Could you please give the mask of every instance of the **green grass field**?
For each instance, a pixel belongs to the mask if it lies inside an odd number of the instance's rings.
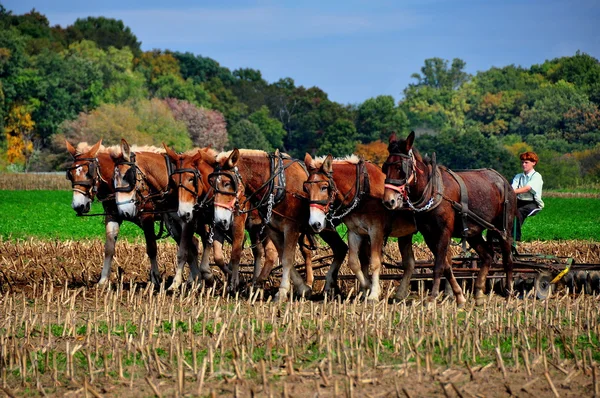
[[[70,191],[16,191],[0,190],[0,238],[5,239],[27,239],[31,238],[69,240],[104,238],[104,226],[103,217],[77,217],[70,206],[72,195]],[[552,198],[544,198],[546,205],[545,209],[536,216],[528,219],[523,228],[523,241],[542,240],[585,240],[600,241],[600,200],[593,198]],[[142,236],[140,228],[130,222],[124,222],[121,229],[120,238],[134,240]],[[96,201],[92,207],[91,213],[102,213],[102,206]],[[422,241],[419,236],[415,241]]]

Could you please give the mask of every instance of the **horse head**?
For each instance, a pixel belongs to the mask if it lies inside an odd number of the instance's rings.
[[[332,176],[333,172],[333,159],[331,155],[327,156],[320,165],[315,163],[315,160],[306,152],[304,162],[310,175],[304,184],[303,189],[309,196],[309,203],[310,209],[309,224],[313,231],[317,233],[321,232],[326,227],[327,221],[327,216],[335,198],[337,190]]]
[[[395,133],[390,136],[388,148],[389,155],[382,167],[382,171],[386,174],[385,187],[383,197],[383,203],[386,208],[393,210],[400,208],[406,200],[411,186],[415,185],[417,181],[416,174],[418,171],[416,164],[417,160],[413,151],[413,146],[415,135],[413,130],[405,140],[398,140]]]
[[[179,154],[163,143],[163,145],[171,162],[176,165],[170,176],[170,183],[178,190],[178,215],[186,222],[190,222],[194,214],[194,210],[204,206],[204,201],[209,191],[208,176],[213,170],[212,163],[214,163],[214,152],[209,148],[195,149],[185,153]],[[208,160],[212,157],[212,162]]]
[[[210,184],[214,191],[214,218],[215,224],[219,226],[224,230],[228,230],[232,224],[234,214],[240,210],[240,201],[244,200],[242,197],[245,189],[240,175],[237,168],[237,164],[240,158],[240,152],[236,147],[225,159],[225,157],[218,162],[214,172],[209,177]]]
[[[141,172],[136,164],[136,160],[135,153],[131,151],[130,146],[125,139],[121,139],[120,149],[120,153],[112,155],[115,165],[115,169],[113,179],[117,207],[120,215],[130,219],[136,217],[138,212],[137,206],[138,202],[137,197],[138,189],[137,185],[142,179],[137,177]]]
[[[66,178],[71,182],[73,195],[71,207],[80,215],[90,211],[91,204],[97,192],[97,187],[100,180],[99,171],[99,165],[97,157],[98,152],[101,146],[102,141],[101,139],[86,152],[80,152],[66,140],[66,148],[73,158],[73,163],[66,171]]]

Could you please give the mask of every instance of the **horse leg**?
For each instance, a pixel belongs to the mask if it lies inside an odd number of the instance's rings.
[[[278,232],[271,230],[273,240],[281,240],[283,244],[280,248],[282,268],[282,276],[279,291],[275,298],[277,300],[285,301],[289,292],[290,286],[290,280],[294,285],[297,295],[302,296],[309,297],[311,292],[311,288],[305,284],[302,278],[294,267],[295,255],[295,251],[299,236],[299,231],[295,227],[287,227],[282,233],[283,237],[277,237]]]
[[[458,305],[462,305],[466,300],[464,297],[462,290],[454,277],[448,257],[448,252],[451,234],[450,229],[442,226],[436,226],[436,229],[442,233],[438,236],[434,236],[429,232],[423,234],[428,247],[434,255],[433,282],[430,299],[435,299],[439,294],[439,290],[442,273],[443,272],[449,283],[450,283]]]
[[[264,263],[265,249],[260,239],[259,229],[251,225],[251,223],[247,221],[246,225],[246,229],[248,232],[250,239],[251,248],[253,256],[253,276],[251,282],[253,285],[256,283]]]
[[[410,291],[410,283],[413,272],[414,274],[415,263],[412,242],[412,234],[398,238],[398,246],[402,257],[403,275],[401,282],[396,291],[395,296],[396,299],[401,300],[407,297]]]
[[[372,228],[370,236],[370,249],[371,285],[371,290],[370,294],[366,299],[370,301],[378,301],[380,294],[380,285],[379,280],[381,269],[381,259],[383,247],[383,229],[377,228]],[[369,262],[365,262],[361,266],[368,266]],[[363,239],[364,242],[367,239]],[[366,242],[362,244],[365,245]]]
[[[111,220],[107,219],[105,224],[106,234],[106,238],[104,248],[104,256],[103,267],[98,285],[104,285],[108,281],[111,269],[113,259],[115,252],[115,248],[121,222],[110,219]]]
[[[333,259],[326,277],[326,283],[324,289],[324,293],[331,294],[339,290],[337,284],[339,270],[348,252],[348,247],[346,244],[335,230],[325,230],[320,233],[321,238],[329,245],[333,253]]]
[[[177,265],[175,275],[171,284],[167,290],[172,291],[178,289],[181,285],[183,277],[183,270],[185,263],[188,258],[189,247],[191,244],[191,238],[194,232],[193,224],[182,222],[173,226],[176,228],[172,228],[172,235],[178,245],[177,256]]]
[[[476,305],[483,305],[485,301],[485,285],[492,258],[488,250],[488,246],[481,234],[468,238],[469,245],[476,251],[481,261],[480,270],[477,276],[475,283],[474,295],[476,300]]]
[[[188,246],[188,256],[187,260],[190,267],[190,273],[188,279],[188,283],[192,283],[199,280],[197,278],[205,279],[210,282],[213,278],[212,273],[209,266],[208,270],[199,270],[198,260],[199,240],[193,235]],[[201,274],[204,271],[204,275]],[[194,231],[191,232],[194,234]]]
[[[371,284],[370,282],[363,272],[359,259],[359,253],[360,247],[362,243],[363,237],[360,235],[350,230],[348,232],[348,245],[349,249],[348,258],[348,265],[350,269],[354,272],[359,283],[362,291],[366,296],[368,290],[371,289]]]
[[[312,251],[309,246],[310,244],[307,237],[303,237],[301,236],[298,242],[302,256],[303,256],[305,268],[305,281],[308,286],[312,286],[314,281],[314,275],[312,267]]]
[[[497,236],[502,254],[502,259],[503,265],[506,275],[506,284],[505,288],[507,295],[512,294],[513,290],[513,267],[514,267],[512,255],[512,242],[510,236],[507,236],[508,240],[498,234]],[[488,236],[490,235],[490,231],[488,231]],[[493,250],[493,248],[490,249]]]
[[[264,249],[265,256],[265,260],[264,265],[260,271],[260,273],[256,279],[256,282],[266,281],[270,275],[272,270],[279,261],[279,255],[276,247],[274,243],[268,235],[263,241],[262,245]]]
[[[231,292],[237,291],[239,284],[239,265],[242,253],[243,245],[245,238],[245,223],[246,215],[242,215],[238,216],[235,216],[233,222],[231,230],[232,232],[232,249],[230,263],[231,275],[230,288]]]
[[[141,220],[141,225],[143,230],[146,243],[146,251],[151,263],[150,276],[150,282],[156,285],[160,285],[161,281],[161,277],[158,266],[157,259],[157,246],[156,237],[154,229],[154,221],[152,217],[146,217]]]

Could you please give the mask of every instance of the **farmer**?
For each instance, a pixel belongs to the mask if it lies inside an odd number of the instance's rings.
[[[521,228],[526,218],[534,215],[541,211],[544,206],[542,199],[542,194],[543,180],[541,174],[534,170],[539,158],[536,153],[528,151],[520,155],[523,172],[516,175],[512,182],[512,186],[517,196],[518,217],[516,223],[515,241],[521,241]]]

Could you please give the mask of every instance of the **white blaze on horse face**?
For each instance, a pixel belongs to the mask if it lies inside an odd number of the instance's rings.
[[[178,212],[178,216],[181,217],[184,222],[190,222],[193,216],[194,207],[194,203],[192,202],[185,202],[181,200],[179,200]]]
[[[118,211],[120,215],[126,218],[134,218],[137,214],[137,207],[134,200],[135,190],[129,193],[123,192],[116,192],[116,199]]]
[[[91,199],[87,196],[81,193],[82,192],[73,191],[73,196],[71,205],[73,209],[79,212],[81,210],[82,213],[87,213],[90,209],[91,203]]]
[[[214,206],[214,217],[215,225],[219,225],[223,230],[228,230],[232,224],[233,216],[233,212],[229,209],[217,206]]]
[[[324,229],[326,224],[326,220],[325,213],[321,210],[312,206],[310,209],[309,224],[316,233],[320,232]]]

